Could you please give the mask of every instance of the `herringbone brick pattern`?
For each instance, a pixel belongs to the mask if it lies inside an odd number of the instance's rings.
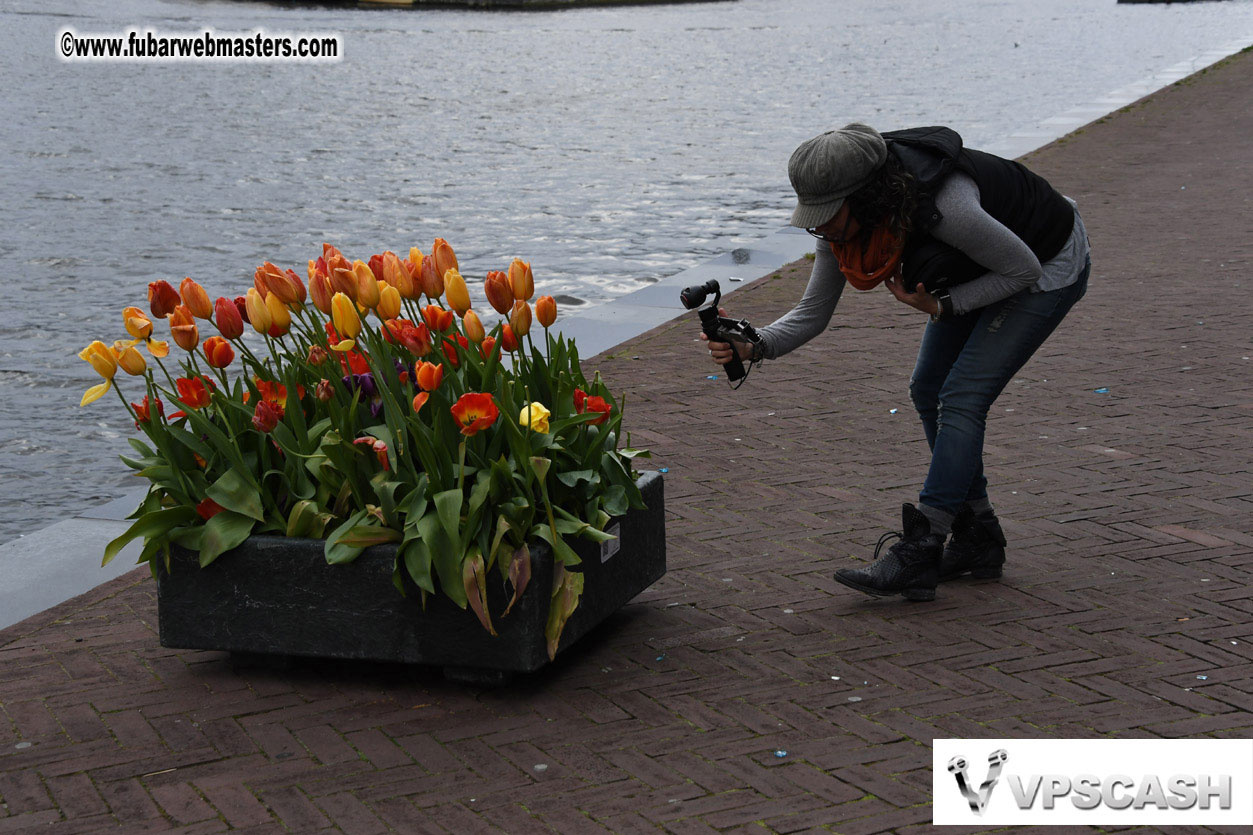
[[[712,380],[690,318],[658,328],[590,362],[626,395],[633,442],[654,450],[654,466],[666,467],[670,574],[552,668],[496,692],[451,685],[429,670],[303,662],[285,670],[234,667],[222,653],[162,650],[156,643],[154,585],[139,571],[0,633],[0,832],[593,832],[834,831],[850,835],[921,832],[930,822],[930,741],[936,737],[1247,736],[1253,729],[1253,599],[1253,382],[1248,168],[1253,152],[1253,57],[1245,54],[1038,152],[1030,162],[1081,203],[1094,243],[1094,274],[1088,296],[997,402],[988,432],[988,472],[1012,547],[1004,582],[946,584],[933,605],[869,600],[833,582],[832,569],[868,554],[922,480],[926,449],[905,391],[923,319],[882,293],[847,293],[830,331],[799,352],[757,371],[739,392]],[[797,299],[807,270],[803,261],[734,294],[733,312],[766,323]]]

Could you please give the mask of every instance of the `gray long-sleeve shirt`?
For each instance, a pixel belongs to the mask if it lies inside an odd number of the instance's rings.
[[[960,314],[992,304],[1029,287],[1035,292],[1059,289],[1076,281],[1090,253],[1086,231],[1077,210],[1071,235],[1057,255],[1042,266],[1026,243],[981,208],[978,187],[974,180],[960,171],[949,176],[935,196],[936,207],[942,217],[930,232],[935,238],[963,251],[989,272],[949,290],[954,312]],[[847,282],[828,243],[818,240],[811,277],[800,300],[791,311],[759,331],[763,339],[764,355],[772,360],[790,352],[821,333],[829,323]]]

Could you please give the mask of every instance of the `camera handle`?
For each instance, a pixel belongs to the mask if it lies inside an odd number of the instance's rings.
[[[744,340],[734,338],[724,329],[724,325],[734,323],[720,316],[715,302],[715,305],[698,310],[701,319],[703,331],[710,341],[727,342],[731,345],[732,353],[731,359],[724,367],[729,381],[739,380],[745,376],[745,369],[738,352],[738,343]]]

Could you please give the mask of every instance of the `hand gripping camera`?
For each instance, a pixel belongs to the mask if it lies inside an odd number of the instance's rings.
[[[685,308],[689,310],[699,308],[706,300],[710,293],[714,294],[713,304],[698,311],[702,324],[702,329],[710,341],[730,343],[734,349],[736,343],[760,344],[762,338],[746,319],[735,320],[719,315],[719,305],[721,297],[720,285],[716,279],[712,279],[702,285],[689,287],[681,291],[680,299]],[[733,349],[731,361],[725,365],[728,381],[740,380],[747,375],[738,351]]]

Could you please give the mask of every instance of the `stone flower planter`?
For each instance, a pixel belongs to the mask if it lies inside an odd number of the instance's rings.
[[[463,610],[441,595],[428,595],[424,611],[418,589],[408,584],[405,597],[393,587],[394,545],[370,547],[349,565],[326,564],[322,541],[257,535],[201,570],[194,552],[173,548],[169,572],[162,564],[157,578],[160,643],[169,648],[219,650],[240,654],[364,660],[442,666],[449,677],[480,682],[504,681],[513,673],[534,671],[548,662],[545,633],[553,574],[551,550],[543,541],[531,544],[532,576],[524,594],[507,617],[499,617],[510,598],[494,569],[490,575],[488,598],[498,636],[490,636],[469,609]],[[648,471],[637,480],[647,507],[615,519],[618,539],[601,544],[579,539],[570,540],[581,559],[586,582],[581,600],[562,632],[558,652],[562,651],[666,573],[666,557],[662,476]]]

